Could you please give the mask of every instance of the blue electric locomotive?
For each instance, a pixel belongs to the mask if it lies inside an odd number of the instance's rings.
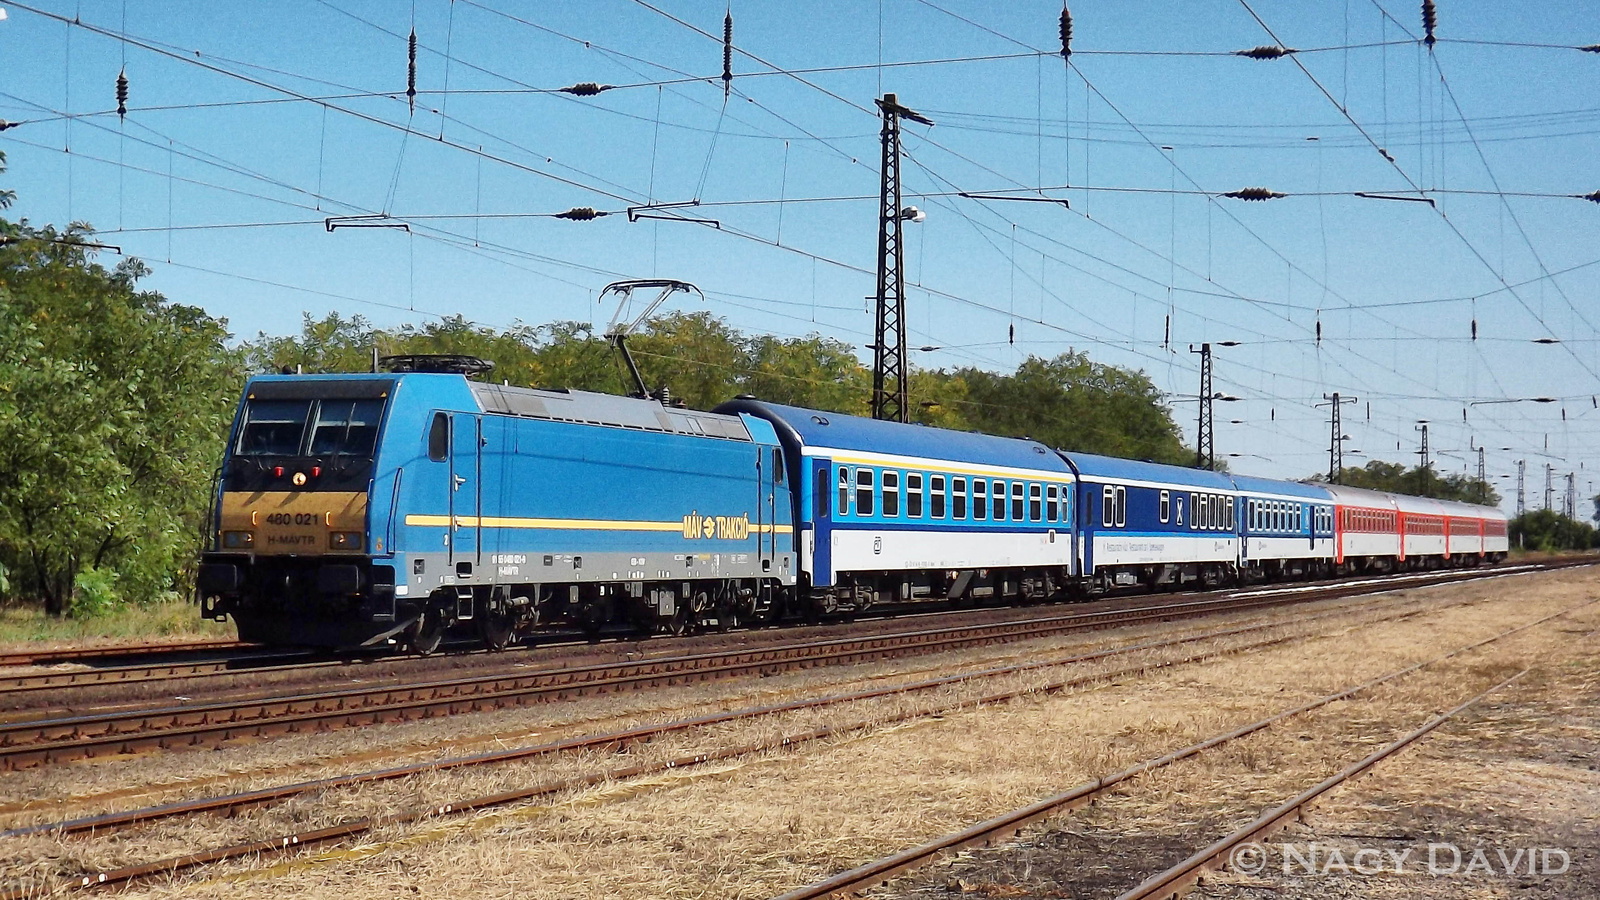
[[[490,647],[504,646],[518,629],[547,625],[579,626],[593,634],[612,621],[649,631],[772,616],[797,579],[787,468],[771,424],[753,417],[681,410],[657,402],[581,392],[531,390],[469,381],[461,374],[410,373],[327,376],[267,376],[250,379],[235,420],[214,500],[212,543],[198,573],[207,616],[234,618],[243,641],[343,647],[398,642],[431,653],[452,626],[472,624]]]

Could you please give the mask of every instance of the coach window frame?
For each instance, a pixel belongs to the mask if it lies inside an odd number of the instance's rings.
[[[947,485],[946,475],[937,473],[930,476],[931,493],[930,514],[932,519],[943,520],[946,515],[946,509],[948,504]]]
[[[1124,486],[1116,486],[1116,528],[1122,528],[1126,527],[1126,510],[1127,512],[1126,489]]]
[[[860,517],[873,517],[876,506],[876,470],[871,467],[862,466],[856,469],[855,488],[855,499],[856,515]]]
[[[1007,481],[996,478],[990,485],[990,512],[992,521],[1002,522],[1007,520]]]
[[[1051,484],[1046,487],[1046,505],[1047,521],[1056,522],[1060,520],[1060,494],[1059,485]]]
[[[814,518],[820,520],[829,518],[830,514],[829,509],[833,487],[829,483],[830,471],[828,465],[824,464],[817,467],[816,474],[816,483],[814,487]]]
[[[852,510],[851,500],[853,492],[854,473],[850,466],[839,465],[837,481],[838,487],[838,502],[836,512],[837,516],[842,518],[850,515]]]
[[[1169,490],[1161,490],[1159,494],[1159,516],[1161,524],[1169,524],[1171,513],[1171,499]]]
[[[981,521],[987,519],[988,505],[988,484],[986,480],[975,478],[971,480],[972,520]]]
[[[921,519],[925,508],[925,479],[923,474],[919,472],[906,472],[905,477],[905,502],[906,516],[910,518]]]
[[[1110,485],[1104,485],[1102,491],[1102,527],[1111,528],[1115,519],[1115,488]]]
[[[952,479],[952,519],[958,521],[965,521],[967,517],[967,478],[958,476]]]
[[[880,474],[881,514],[882,518],[898,518],[900,514],[900,474],[899,470],[885,468]]]
[[[1025,521],[1025,507],[1024,503],[1025,495],[1023,481],[1011,481],[1010,486],[1011,508],[1011,521],[1021,522]]]

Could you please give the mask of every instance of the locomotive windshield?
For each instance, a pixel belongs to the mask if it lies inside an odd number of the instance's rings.
[[[330,399],[316,400],[253,399],[248,402],[236,454],[248,456],[298,456],[371,458],[374,449],[384,402],[379,399]]]

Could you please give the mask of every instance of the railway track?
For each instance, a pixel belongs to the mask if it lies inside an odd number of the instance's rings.
[[[16,770],[71,761],[189,747],[214,747],[237,739],[331,730],[525,706],[599,694],[628,692],[739,677],[769,675],[797,669],[851,664],[1133,624],[1187,618],[1397,589],[1422,583],[1436,584],[1513,574],[1525,569],[1461,572],[1319,586],[1277,587],[1181,602],[1062,614],[993,623],[933,628],[626,661],[341,689],[0,723],[0,770]]]
[[[776,900],[823,900],[837,896],[852,896],[960,850],[1003,843],[1024,829],[1090,803],[1132,779],[1356,695],[1419,670],[1565,616],[1600,601],[1593,599],[1416,664],[1387,674],[1099,778],[964,829],[783,894]],[[1166,900],[1179,896],[1205,869],[1220,866],[1236,846],[1280,831],[1320,796],[1416,742],[1449,719],[1527,674],[1527,669],[1475,695],[1395,741],[1266,814],[1172,868],[1149,878],[1117,900]]]
[[[155,656],[169,657],[188,654],[226,652],[261,648],[257,645],[235,640],[207,639],[142,646],[118,646],[49,650],[34,650],[0,653],[0,668],[102,662],[108,660],[132,660]]]
[[[569,790],[800,745],[854,731],[1007,700],[1020,695],[1059,691],[1148,671],[1326,634],[1310,631],[1114,671],[1094,673],[990,695],[949,702],[843,727],[823,727],[762,742],[604,771],[516,790],[426,807],[379,818],[363,818],[333,826],[87,874],[77,879],[78,888],[110,886],[228,860],[348,840],[382,827],[538,799]],[[1078,655],[944,677],[892,688],[873,689],[676,721],[612,734],[588,736],[545,745],[360,774],[17,830],[0,837],[49,831],[64,835],[97,833],[198,813],[227,814],[304,794],[462,766],[511,761],[560,752],[617,749],[679,730],[790,710],[856,702],[888,694],[931,689],[959,681],[998,676],[1034,668],[1063,665],[1280,627],[1280,622],[1219,629]],[[1347,699],[1427,667],[1561,617],[1597,601],[1589,601],[1364,682],[1082,786],[1005,817],[786,895],[786,899],[832,896],[837,891],[865,888],[956,848],[984,842],[1083,803],[1119,783],[1321,707]],[[1421,606],[1356,623],[1363,626],[1431,611],[1441,607]],[[0,894],[0,900],[25,897],[32,887]],[[1348,608],[1319,614],[1318,619],[1351,613]]]
[[[144,649],[132,647],[0,654],[0,667],[81,664],[87,668],[41,672],[21,672],[0,675],[0,702],[17,712],[39,705],[29,696],[48,697],[48,702],[61,710],[74,705],[62,691],[83,688],[117,687],[175,681],[184,683],[186,693],[193,693],[191,685],[248,675],[259,676],[347,667],[357,664],[423,664],[423,658],[375,654],[332,656],[312,651],[272,650],[235,641],[198,641]],[[1482,576],[1487,570],[1455,570],[1355,581],[1297,584],[1222,593],[1223,597],[1267,591],[1321,591],[1346,586],[1361,586],[1381,583],[1399,585]],[[516,650],[589,657],[597,652],[593,644],[560,639],[517,645]],[[948,610],[917,614],[917,618],[973,618],[973,610]],[[476,650],[429,659],[432,664],[484,653]],[[1539,568],[1532,566],[1497,566],[1495,574],[1510,574]],[[1218,595],[1186,592],[1170,598],[1179,602]],[[893,616],[871,621],[874,626],[893,628],[898,620]],[[631,640],[606,644],[609,649],[640,646]],[[227,655],[202,659],[189,658],[198,653]],[[980,613],[1002,613],[1006,608],[993,608]],[[737,632],[747,638],[761,632]],[[126,664],[98,665],[112,661]],[[95,707],[106,706],[96,698]],[[1127,601],[1126,596],[1109,602]],[[866,627],[857,622],[856,631]]]
[[[682,731],[789,712],[935,690],[959,684],[1284,628],[1284,622],[1266,622],[1204,631],[1091,652],[991,668],[898,685],[737,710],[533,746],[346,775],[333,778],[47,824],[0,833],[0,838],[46,833],[62,836],[97,834],[198,814],[227,816],[307,794],[459,768],[505,763],[561,753],[614,751]],[[382,826],[539,798],[575,788],[768,751],[786,749],[851,731],[1001,702],[1025,695],[1056,692],[1143,673],[1151,669],[1181,665],[1328,634],[1314,630],[1225,647],[1205,649],[1187,656],[1094,673],[909,710],[844,727],[820,728],[767,741],[618,769],[376,819],[361,819],[336,826],[83,876],[80,887],[113,884],[246,855],[348,839]],[[1364,627],[1462,604],[1418,604],[1354,623]],[[1326,704],[1432,664],[1434,660],[1368,682],[1318,703]],[[1296,624],[1347,616],[1363,609],[1341,608],[1297,620]],[[1500,634],[1475,646],[1504,637]]]

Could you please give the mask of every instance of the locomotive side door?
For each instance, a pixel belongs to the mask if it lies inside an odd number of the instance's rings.
[[[455,413],[451,415],[450,474],[450,563],[453,571],[459,576],[476,574],[481,565],[481,527],[480,520],[481,498],[481,419],[478,415]]]

